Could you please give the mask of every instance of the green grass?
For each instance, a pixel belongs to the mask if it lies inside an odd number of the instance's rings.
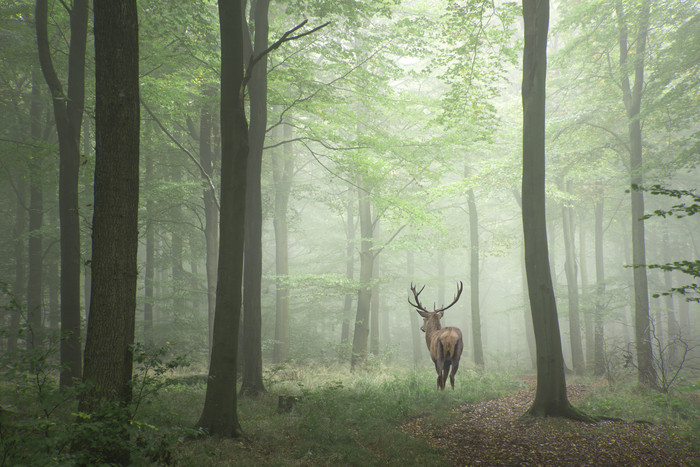
[[[640,389],[635,382],[630,381],[613,389],[607,386],[601,386],[594,389],[586,399],[577,405],[588,413],[594,415],[620,418],[626,420],[668,425],[680,427],[695,448],[700,449],[700,385],[696,382],[687,382],[676,387],[670,393],[665,393]]]
[[[466,369],[460,372],[455,391],[449,389],[442,393],[436,391],[434,374],[426,369],[415,372],[390,369],[355,375],[340,367],[334,369],[318,368],[294,369],[295,378],[282,381],[268,381],[268,394],[256,399],[239,398],[239,417],[246,438],[240,440],[222,440],[211,438],[184,441],[174,448],[176,461],[182,465],[261,465],[404,465],[411,464],[433,465],[443,462],[441,454],[422,440],[414,439],[401,432],[400,425],[414,417],[430,416],[433,423],[450,420],[450,410],[459,405],[500,396],[521,387],[516,378],[508,375],[479,374]],[[276,414],[277,394],[295,394],[302,398],[290,414]]]

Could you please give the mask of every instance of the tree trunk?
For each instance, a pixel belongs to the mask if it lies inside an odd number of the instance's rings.
[[[421,351],[423,348],[423,343],[420,334],[420,322],[419,317],[414,308],[409,305],[408,307],[410,319],[412,342],[412,351],[414,368],[415,366],[416,368],[421,360]],[[407,253],[407,274],[409,278],[413,278],[415,274],[415,253],[409,250]]]
[[[370,352],[375,356],[379,355],[380,342],[379,341],[379,315],[381,311],[380,309],[379,296],[379,285],[375,283],[372,288],[372,293],[370,303],[370,314],[371,318],[370,327]],[[373,278],[379,278],[379,259],[375,258],[373,262]]]
[[[374,254],[372,250],[373,236],[373,229],[371,211],[371,203],[368,193],[358,189],[359,205],[359,215],[361,235],[360,258],[360,280],[352,350],[351,363],[351,370],[356,369],[366,361],[367,343],[368,345],[372,274],[373,270]]]
[[[140,126],[138,30],[137,6],[135,0],[117,3],[110,0],[95,0],[94,6],[96,107],[95,111],[96,133],[96,157],[95,161],[91,299],[85,351],[84,381],[91,385],[90,390],[81,397],[79,410],[88,412],[97,409],[100,398],[127,403],[131,400],[132,348],[134,337],[137,278],[138,218],[139,184],[139,136]],[[120,462],[128,459],[129,453],[118,448],[112,460]]]
[[[549,13],[549,4],[547,0],[523,0],[524,33],[523,79],[522,86],[523,116],[523,153],[522,210],[526,266],[530,302],[537,348],[537,386],[534,401],[526,413],[536,416],[562,416],[583,418],[583,414],[575,410],[568,401],[557,313],[548,256],[545,209],[545,102],[546,50]]]
[[[587,240],[586,217],[585,212],[582,208],[577,211],[579,220],[579,262],[581,290],[587,297],[589,286],[588,279]],[[587,304],[583,310],[584,326],[584,335],[585,363],[586,369],[591,369],[594,365],[594,310]]]
[[[605,280],[603,230],[603,223],[604,201],[602,184],[597,184],[598,192],[600,197],[595,204],[595,259],[596,281],[596,300],[594,322],[594,344],[595,348],[594,357],[594,375],[599,376],[605,375],[606,367],[605,360],[604,329],[603,314],[605,310],[604,300],[605,290]]]
[[[59,201],[61,268],[61,337],[60,360],[61,364],[60,387],[70,386],[75,378],[80,378],[82,373],[80,331],[80,234],[78,208],[78,194],[80,151],[80,134],[84,103],[84,76],[86,43],[87,39],[88,0],[75,0],[70,11],[70,41],[68,59],[68,78],[67,93],[65,94],[53,64],[50,50],[48,32],[48,0],[37,0],[36,11],[37,45],[42,72],[52,95],[54,113],[59,142]]]
[[[42,337],[44,324],[42,311],[43,293],[42,281],[43,253],[41,228],[43,223],[43,198],[41,158],[35,156],[29,161],[30,180],[29,229],[28,252],[28,264],[29,262],[27,293],[27,309],[31,331],[35,343],[39,344]],[[40,73],[34,66],[32,72],[32,97],[30,111],[30,118],[31,140],[36,141],[41,141],[41,118],[42,110],[41,100]]]
[[[467,193],[467,197],[469,212],[470,250],[470,274],[471,306],[473,353],[474,363],[482,368],[485,365],[482,342],[482,334],[480,312],[479,277],[479,247],[478,224],[478,217],[474,193],[471,187]]]
[[[242,297],[245,204],[248,149],[248,131],[243,99],[243,37],[241,3],[233,0],[219,0],[221,43],[221,160],[220,239],[214,332],[208,382],[203,410],[197,425],[212,434],[227,437],[236,437],[242,435],[237,412],[237,355]]]
[[[261,329],[262,325],[261,300],[262,258],[262,212],[261,173],[263,149],[267,125],[267,56],[257,63],[253,69],[248,85],[250,105],[249,152],[248,158],[245,221],[244,299],[243,310],[243,337],[244,355],[241,393],[252,396],[265,392],[262,376],[262,344]],[[254,16],[255,30],[254,50],[249,52],[259,56],[268,46],[268,0],[258,0],[253,3],[251,12]],[[249,36],[244,23],[244,43]]]
[[[355,257],[355,233],[356,225],[354,217],[353,202],[356,195],[354,187],[348,184],[348,198],[346,210],[346,277],[351,283],[354,279]],[[344,301],[344,307],[341,331],[341,345],[345,345],[349,342],[350,330],[350,320],[353,298],[353,294],[346,293]]]
[[[207,296],[209,337],[208,341],[209,353],[211,355],[213,335],[214,314],[216,299],[216,287],[217,279],[216,275],[218,251],[218,230],[219,214],[215,192],[208,182],[213,178],[214,170],[214,158],[212,152],[211,136],[212,132],[212,114],[208,105],[204,105],[201,109],[199,135],[199,151],[200,163],[209,180],[204,180],[205,186],[202,193],[205,215],[205,224],[204,228],[206,255]],[[205,95],[209,96],[211,92],[205,91]]]
[[[574,241],[572,208],[564,206],[562,208],[562,218],[564,234],[565,256],[565,272],[567,280],[569,312],[569,327],[573,369],[578,376],[584,373],[584,360],[580,326],[579,309],[579,299],[575,249],[574,246]]]
[[[14,298],[17,304],[23,304],[26,297],[27,280],[26,261],[26,244],[24,238],[27,226],[27,208],[25,204],[26,184],[24,176],[19,176],[16,182],[16,188],[18,195],[16,202],[15,217],[15,221],[12,234],[14,238],[15,276],[13,287]],[[20,334],[21,308],[14,306],[8,310],[10,314],[9,319],[9,332],[7,346],[7,351],[10,352],[17,350],[17,344]],[[24,336],[27,349],[31,349],[33,346],[31,336]]]
[[[649,0],[645,0],[640,4],[639,29],[635,41],[636,49],[632,58],[634,62],[634,84],[630,88],[627,35],[627,22],[621,1],[616,4],[616,11],[619,27],[620,72],[624,103],[627,113],[630,145],[632,241],[634,273],[635,319],[635,334],[638,380],[642,386],[657,387],[657,377],[653,364],[653,357],[651,345],[645,238],[644,231],[644,206],[643,191],[636,189],[643,184],[642,139],[640,113],[644,82],[644,60],[646,41],[648,32],[650,7]]]
[[[289,274],[289,257],[288,236],[289,232],[287,214],[294,170],[294,157],[292,143],[288,142],[283,145],[284,151],[273,156],[273,176],[275,189],[274,212],[274,223],[276,254],[276,302],[275,343],[273,349],[273,363],[280,363],[288,359],[290,342],[289,327],[289,317],[290,295],[287,279]],[[283,137],[287,142],[293,137],[291,125],[284,124]]]
[[[146,232],[144,279],[144,339],[147,344],[153,344],[153,317],[154,295],[155,261],[155,228],[152,221],[154,214],[154,201],[149,197],[146,201],[146,211],[147,221],[145,226]],[[144,177],[146,185],[152,183],[153,179],[153,156],[150,154],[145,154],[145,160],[146,164]]]

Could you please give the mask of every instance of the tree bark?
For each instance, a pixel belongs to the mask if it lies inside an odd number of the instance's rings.
[[[248,147],[248,130],[243,98],[243,40],[241,2],[234,0],[219,0],[221,39],[221,183],[219,252],[215,318],[212,351],[204,407],[197,425],[212,434],[227,437],[239,437],[242,433],[238,419],[236,382],[238,340],[242,299],[245,206]]]
[[[24,237],[27,227],[27,209],[25,195],[26,197],[26,183],[24,177],[21,176],[17,178],[16,187],[18,195],[16,200],[15,217],[15,221],[12,234],[14,239],[15,275],[13,289],[14,298],[17,304],[23,304],[26,297],[27,280],[26,253],[27,249]],[[17,348],[18,339],[20,335],[21,309],[15,306],[9,308],[9,332],[7,344],[7,352],[14,352]],[[25,336],[25,347],[30,350],[33,346],[31,336]]]
[[[273,176],[275,189],[274,212],[274,221],[276,261],[276,302],[275,343],[273,349],[273,363],[280,363],[288,359],[290,342],[289,329],[289,317],[290,295],[287,280],[289,273],[288,221],[287,214],[294,170],[294,157],[292,143],[288,142],[283,145],[283,152],[275,154],[273,158]],[[292,138],[292,126],[285,123],[283,131],[283,138],[288,141]]]
[[[88,412],[97,409],[100,398],[125,403],[131,401],[132,349],[134,338],[137,280],[138,217],[139,185],[139,146],[140,124],[138,22],[136,0],[117,2],[110,0],[95,0],[94,6],[96,107],[95,111],[96,133],[96,154],[94,184],[94,207],[92,239],[92,280],[90,309],[85,350],[84,382],[91,384],[90,390],[81,397],[80,410]],[[121,462],[130,456],[119,449],[113,460]]]
[[[380,308],[379,295],[379,284],[375,283],[372,288],[372,293],[370,303],[370,352],[375,356],[379,355],[380,344],[379,333],[380,324],[379,321]],[[379,278],[379,259],[374,257],[373,266],[373,272],[372,274],[374,278]]]
[[[61,333],[60,360],[61,364],[60,387],[71,386],[74,379],[82,376],[80,332],[80,235],[78,208],[78,194],[80,151],[80,132],[82,121],[84,101],[84,76],[86,43],[87,39],[88,0],[75,0],[70,11],[70,41],[68,59],[68,85],[65,93],[54,67],[50,49],[48,33],[48,0],[36,0],[36,22],[39,59],[42,71],[52,96],[54,113],[59,142],[59,201],[61,268]]]
[[[349,281],[354,281],[355,255],[355,235],[356,223],[355,223],[353,206],[356,194],[353,186],[348,183],[348,199],[346,209],[346,276]],[[346,293],[344,301],[344,307],[341,331],[341,345],[345,345],[349,342],[350,330],[350,320],[353,298],[353,294]]]
[[[43,253],[41,229],[43,222],[43,197],[41,159],[35,155],[29,161],[30,179],[29,223],[28,262],[27,308],[32,336],[35,343],[39,344],[43,334],[44,323],[42,306],[43,298],[42,275],[43,263]],[[42,110],[41,100],[40,73],[34,66],[32,72],[32,85],[30,113],[30,124],[31,140],[36,141],[41,141],[41,118]]]
[[[470,276],[471,306],[473,353],[474,363],[482,368],[485,365],[482,341],[482,335],[480,311],[479,276],[479,246],[478,223],[478,216],[475,198],[473,190],[470,188],[467,193],[467,198],[469,214],[470,246]]]
[[[638,34],[635,39],[636,49],[634,53],[634,84],[630,86],[628,72],[629,62],[627,36],[627,19],[621,2],[616,3],[616,12],[619,28],[620,71],[623,99],[627,113],[630,144],[631,198],[633,264],[634,268],[635,334],[638,381],[642,386],[657,387],[657,377],[653,362],[650,333],[649,305],[644,227],[644,206],[643,191],[636,189],[643,184],[642,139],[640,114],[644,83],[644,59],[649,23],[650,5],[649,0],[644,0],[640,5]]]
[[[144,280],[144,339],[147,344],[153,344],[153,324],[154,318],[153,314],[154,302],[155,256],[155,228],[152,221],[154,214],[154,201],[149,197],[146,201],[146,209],[147,221],[145,226],[146,232]],[[144,178],[147,185],[153,181],[153,156],[146,153],[145,158],[146,165]]]
[[[587,295],[589,289],[588,276],[587,231],[586,215],[582,208],[577,210],[579,221],[579,264],[581,292]],[[587,305],[582,311],[584,322],[584,339],[585,361],[585,366],[587,370],[593,368],[594,364],[594,309]]]
[[[206,254],[207,295],[209,334],[208,344],[210,356],[213,338],[214,313],[216,301],[217,266],[218,248],[218,232],[219,212],[216,199],[216,194],[207,180],[202,194],[205,214],[205,225],[204,229]],[[212,114],[208,105],[203,105],[200,115],[199,140],[199,151],[200,163],[206,175],[211,179],[214,173],[214,161],[211,138],[212,132]],[[205,95],[209,96],[211,93],[205,91]]]
[[[247,85],[250,98],[250,113],[249,146],[245,219],[245,249],[244,272],[243,337],[244,355],[241,393],[252,396],[265,392],[262,376],[262,344],[261,331],[262,323],[261,300],[262,260],[262,212],[261,173],[263,150],[267,125],[267,57],[263,57],[253,68],[250,80]],[[252,12],[254,16],[255,32],[254,46],[250,53],[258,55],[268,48],[268,0],[258,0],[252,3]],[[247,30],[244,34],[244,43],[249,37]],[[244,31],[247,24],[243,24]]]
[[[569,312],[569,328],[572,358],[572,365],[576,374],[581,375],[584,371],[584,358],[581,337],[579,310],[579,303],[578,284],[574,241],[572,208],[564,206],[562,208],[562,219],[564,234],[565,256],[565,272],[567,281]]]
[[[546,53],[549,12],[549,2],[545,0],[523,0],[524,42],[522,95],[523,107],[523,154],[522,209],[526,267],[530,302],[537,348],[537,386],[534,400],[527,413],[534,416],[563,416],[575,418],[585,418],[572,407],[567,398],[563,359],[556,306],[549,263],[546,229],[545,206],[545,105]]]
[[[599,376],[604,375],[606,370],[605,358],[604,335],[604,327],[603,314],[605,310],[604,297],[606,287],[605,282],[603,223],[604,201],[602,184],[597,183],[600,198],[595,202],[595,259],[596,281],[596,300],[594,322],[594,375]]]
[[[412,341],[412,347],[413,363],[414,367],[418,366],[421,359],[421,352],[424,347],[423,344],[424,340],[421,338],[420,331],[421,322],[418,315],[413,307],[409,305],[408,308],[410,315],[410,321]],[[415,253],[409,250],[407,253],[407,274],[409,278],[413,278],[415,274]]]
[[[359,368],[366,360],[367,348],[369,333],[370,304],[372,292],[371,287],[374,257],[372,249],[373,239],[373,228],[371,210],[371,203],[368,193],[358,189],[359,207],[359,217],[361,234],[360,253],[360,272],[357,308],[353,338],[351,365],[352,370]]]

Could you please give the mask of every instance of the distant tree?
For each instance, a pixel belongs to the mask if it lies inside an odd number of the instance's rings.
[[[622,90],[624,106],[627,111],[629,142],[631,186],[641,185],[643,178],[642,149],[642,123],[640,117],[641,106],[644,84],[644,58],[649,25],[650,4],[648,0],[638,3],[638,28],[636,36],[633,40],[635,50],[631,57],[628,42],[628,32],[629,12],[625,10],[622,1],[616,2],[615,9],[619,30],[620,70],[620,85]],[[657,378],[653,364],[650,332],[649,299],[646,267],[635,267],[634,272],[635,327],[638,379],[640,384],[650,387],[657,387]],[[646,265],[646,253],[644,229],[644,205],[643,192],[632,189],[631,198],[633,265]],[[634,76],[634,82],[630,83],[630,71]]]
[[[35,17],[40,66],[51,93],[59,145],[59,201],[61,265],[60,272],[61,322],[61,341],[60,352],[61,368],[60,383],[62,387],[72,385],[73,379],[80,378],[82,372],[80,335],[80,239],[78,193],[81,129],[84,105],[85,58],[89,0],[75,0],[68,11],[70,18],[70,41],[68,55],[68,80],[65,93],[53,63],[48,32],[48,0],[37,0]]]
[[[546,51],[549,16],[549,2],[545,0],[523,0],[524,39],[522,96],[523,106],[523,153],[522,208],[525,256],[529,295],[537,349],[537,386],[534,400],[527,413],[534,416],[559,416],[587,420],[587,416],[571,406],[567,397],[563,358],[557,312],[550,270],[546,231],[545,208],[545,101]]]

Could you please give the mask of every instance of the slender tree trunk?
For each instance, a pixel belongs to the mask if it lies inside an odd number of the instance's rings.
[[[479,247],[478,224],[478,217],[474,193],[471,187],[467,193],[467,197],[469,212],[470,246],[470,276],[471,304],[473,355],[474,363],[482,368],[485,365],[482,342],[482,335],[480,311],[479,276]]]
[[[243,39],[241,2],[233,0],[219,0],[221,39],[221,161],[220,238],[214,331],[208,382],[203,410],[197,425],[212,434],[227,437],[236,437],[242,435],[237,412],[237,356],[242,298],[245,206],[248,147],[248,130],[243,99]]]
[[[371,318],[370,327],[370,352],[375,356],[379,355],[379,350],[380,346],[379,339],[379,315],[381,311],[379,305],[379,284],[374,284],[372,288],[372,292],[370,304],[370,314]],[[374,258],[373,265],[373,278],[379,278],[379,258]]]
[[[586,214],[582,207],[577,211],[579,220],[579,262],[581,291],[586,295],[583,296],[588,296],[589,286],[588,276],[587,231]],[[584,333],[585,365],[587,369],[592,369],[594,365],[595,354],[594,353],[594,310],[587,304],[583,310],[584,326]]]
[[[289,323],[290,292],[287,283],[289,272],[289,251],[288,240],[289,232],[287,215],[294,171],[294,157],[292,143],[288,142],[283,145],[283,152],[275,154],[273,158],[273,177],[275,186],[274,215],[274,225],[276,250],[276,302],[275,343],[273,349],[273,363],[280,363],[288,359],[290,346]],[[285,124],[283,130],[283,138],[287,141],[292,140],[292,126]]]
[[[536,371],[537,365],[536,346],[531,312],[529,299],[525,261],[524,248],[524,242],[521,246],[520,263],[521,261],[521,276],[522,290],[523,308],[525,328],[525,335],[528,346],[528,349],[531,361],[532,369]],[[513,190],[513,194],[520,209],[522,210],[522,202],[521,193],[516,190]]]
[[[346,276],[349,281],[354,281],[355,255],[355,233],[356,225],[354,217],[354,211],[353,207],[356,194],[354,187],[348,184],[348,198],[346,210]],[[341,345],[349,343],[350,329],[350,320],[353,298],[352,294],[346,292],[344,303],[344,307],[341,332]]]
[[[619,38],[621,81],[624,102],[629,123],[631,186],[632,240],[633,252],[635,303],[635,336],[637,360],[638,380],[641,385],[649,387],[657,387],[657,376],[653,366],[653,357],[651,345],[650,330],[649,305],[644,227],[644,206],[643,191],[636,189],[643,184],[642,139],[640,113],[644,82],[644,57],[649,24],[650,0],[644,0],[640,5],[638,34],[635,39],[636,49],[632,58],[634,62],[634,82],[631,87],[628,72],[629,66],[627,20],[621,1],[616,4],[616,11],[619,27]]]
[[[595,202],[595,259],[596,281],[596,299],[594,323],[594,337],[595,343],[594,362],[594,375],[599,376],[604,375],[606,366],[605,362],[604,329],[603,315],[606,307],[604,303],[605,295],[605,281],[603,223],[604,201],[602,184],[597,184],[600,198]]]
[[[41,229],[43,222],[43,197],[41,161],[41,157],[33,156],[29,163],[30,181],[29,227],[28,256],[29,264],[27,294],[27,309],[31,331],[36,344],[40,342],[44,326],[42,309],[43,295],[42,279],[43,259],[43,253]],[[35,66],[32,70],[32,97],[30,109],[30,121],[31,137],[33,141],[40,141],[42,133],[41,124],[42,108],[41,101],[40,72]]]
[[[207,297],[209,333],[209,352],[211,356],[215,304],[216,300],[216,277],[218,250],[218,228],[219,214],[215,193],[209,182],[214,176],[214,161],[211,138],[212,130],[212,114],[208,105],[204,105],[200,114],[199,141],[199,150],[200,164],[209,179],[205,181],[205,186],[203,190],[203,200],[205,215],[205,224],[204,228],[206,255]],[[211,92],[205,91],[205,95],[209,96]]]
[[[70,11],[70,41],[68,59],[68,78],[67,93],[63,93],[63,88],[54,67],[49,45],[48,28],[48,0],[36,0],[36,22],[39,59],[42,71],[52,96],[54,113],[59,142],[59,200],[61,267],[61,338],[60,359],[61,363],[60,386],[64,387],[72,385],[74,379],[82,376],[80,332],[80,236],[78,209],[78,194],[80,151],[80,132],[82,121],[84,101],[84,75],[88,12],[88,0],[75,0]]]
[[[675,366],[678,364],[678,345],[677,340],[680,336],[680,329],[675,313],[673,295],[669,294],[665,296],[665,301],[667,317],[667,341],[669,344],[669,362]],[[670,258],[670,250],[668,229],[665,228],[663,240],[664,258]],[[665,289],[670,291],[673,286],[672,275],[670,271],[664,271],[664,279]]]
[[[583,374],[584,370],[584,359],[580,328],[578,284],[574,240],[572,212],[573,211],[570,207],[562,206],[562,219],[564,231],[565,257],[565,271],[567,280],[569,311],[569,327],[572,356],[572,362],[573,368],[576,374]]]
[[[419,317],[414,308],[409,305],[407,309],[409,310],[410,321],[412,341],[412,351],[414,368],[418,366],[421,359],[421,349],[423,348],[422,341],[420,334],[420,322]],[[407,253],[407,274],[409,278],[413,278],[415,275],[415,253],[410,250]]]
[[[371,210],[371,202],[368,194],[360,190],[358,194],[359,200],[359,216],[361,235],[360,258],[360,281],[358,295],[357,311],[355,321],[351,361],[351,369],[357,369],[366,359],[369,330],[371,287],[374,257],[372,249],[373,237],[373,230]]]
[[[147,344],[153,344],[153,320],[155,266],[154,262],[155,258],[155,229],[152,221],[154,214],[154,201],[149,197],[146,201],[146,213],[147,219],[145,228],[146,232],[144,279],[144,339]],[[148,185],[153,182],[153,171],[154,169],[153,158],[151,154],[145,154],[145,184]]]
[[[27,285],[26,254],[27,249],[24,238],[27,227],[27,208],[25,204],[26,183],[24,177],[18,177],[16,183],[16,187],[18,194],[16,202],[15,217],[15,221],[13,229],[15,266],[15,275],[13,287],[13,292],[16,303],[21,305],[25,302]],[[21,311],[16,306],[10,308],[9,325],[9,332],[7,346],[7,351],[10,352],[17,350],[17,344],[20,333]],[[34,347],[30,336],[25,336],[25,344],[28,349]]]
[[[546,51],[549,14],[549,2],[545,0],[523,0],[524,42],[522,94],[523,108],[523,153],[522,208],[526,266],[530,301],[537,349],[537,386],[534,401],[526,413],[536,416],[563,416],[575,418],[586,418],[583,414],[575,410],[568,401],[557,312],[550,269],[547,243],[545,209],[545,103]]]
[[[140,118],[138,24],[136,0],[117,2],[110,0],[95,0],[94,7],[96,103],[95,111],[96,133],[96,152],[94,186],[94,206],[92,240],[92,289],[85,350],[84,381],[91,385],[90,390],[81,396],[79,407],[81,411],[90,412],[97,409],[102,398],[121,403],[128,403],[132,396],[131,388],[137,283]],[[108,455],[108,462],[128,463],[130,453],[119,443]]]
[[[250,99],[250,111],[249,146],[245,219],[245,241],[243,327],[244,360],[241,393],[252,396],[265,392],[262,376],[262,339],[261,334],[262,322],[261,299],[262,261],[262,212],[261,173],[263,150],[267,125],[267,56],[257,63],[253,69],[248,87]],[[255,31],[254,50],[249,52],[258,55],[268,48],[268,0],[258,0],[253,2],[251,12],[254,16]],[[244,32],[244,43],[250,34]]]

